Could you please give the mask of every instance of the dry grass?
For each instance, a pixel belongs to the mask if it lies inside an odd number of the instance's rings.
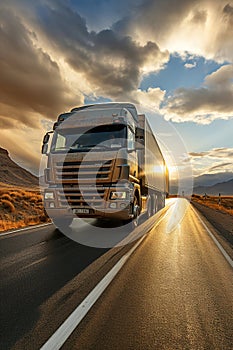
[[[197,195],[193,194],[195,195],[192,195],[192,200],[197,202],[201,204],[211,208],[219,211],[229,213],[227,214],[233,215],[233,196],[221,196],[219,201],[219,197],[217,196],[206,196],[206,198],[203,196]]]
[[[39,190],[31,189],[19,188],[7,186],[0,186],[0,231],[2,231],[43,223],[49,221],[47,216],[44,211],[42,200],[42,197]]]
[[[0,205],[5,209],[11,213],[15,212],[15,207],[13,203],[9,200],[3,199],[0,200]]]

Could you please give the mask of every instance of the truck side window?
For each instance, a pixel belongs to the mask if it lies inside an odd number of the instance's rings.
[[[128,150],[133,150],[135,148],[134,135],[134,134],[130,128],[128,128],[128,139],[127,137],[128,143]]]

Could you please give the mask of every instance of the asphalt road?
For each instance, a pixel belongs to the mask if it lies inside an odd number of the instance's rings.
[[[146,232],[154,223],[156,227],[152,229],[128,260],[115,278],[63,346],[64,349],[135,349],[232,349],[233,321],[233,279],[232,268],[209,236],[206,229],[191,206],[186,209],[186,201],[181,199],[173,202],[159,216],[140,226],[141,232]],[[1,266],[1,276],[2,282],[0,290],[1,314],[2,349],[39,349],[114,265],[135,243],[111,249],[90,248],[74,242],[65,237],[51,226],[0,238],[2,259]]]

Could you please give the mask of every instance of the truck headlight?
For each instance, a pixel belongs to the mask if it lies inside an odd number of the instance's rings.
[[[110,195],[110,199],[114,200],[115,199],[126,199],[127,197],[127,192],[123,191],[112,191]]]
[[[45,192],[44,197],[45,200],[54,200],[54,193],[52,192]]]

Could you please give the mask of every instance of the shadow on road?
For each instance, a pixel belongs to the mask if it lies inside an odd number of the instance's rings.
[[[81,245],[71,240],[65,236],[58,230],[51,227],[52,232],[45,241],[39,243],[24,249],[17,255],[18,259],[9,259],[9,264],[4,268],[2,281],[0,289],[1,314],[0,318],[1,326],[1,349],[12,349],[15,343],[33,328],[40,318],[40,306],[51,297],[54,293],[62,288],[83,270],[102,255],[108,251],[108,249],[93,248]],[[25,245],[19,240],[27,239],[24,234],[17,237],[13,240],[16,247],[12,244],[12,252]]]

